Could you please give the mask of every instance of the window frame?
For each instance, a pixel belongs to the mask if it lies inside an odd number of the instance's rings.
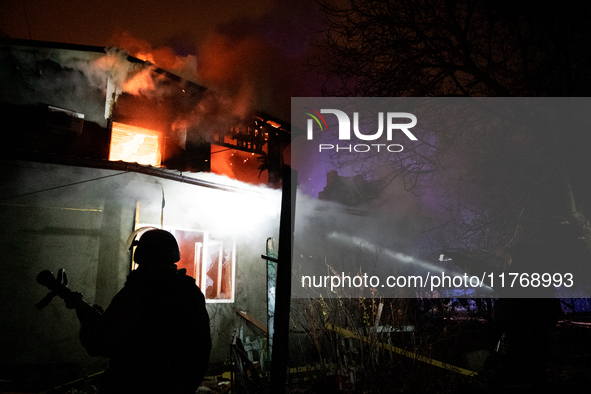
[[[228,237],[221,240],[212,238],[209,231],[205,230],[179,226],[166,225],[161,228],[174,235],[178,242],[180,243],[176,235],[176,231],[193,232],[203,234],[203,242],[195,242],[194,267],[195,277],[199,271],[198,278],[193,277],[203,293],[205,297],[206,303],[235,303],[236,281],[236,242],[235,237]],[[231,294],[230,298],[221,299],[213,298],[207,298],[207,290],[206,283],[207,269],[206,264],[203,264],[203,258],[209,250],[212,245],[219,245],[218,256],[217,261],[224,256],[224,251],[229,251],[229,256],[231,264],[230,269],[230,280]],[[218,264],[218,273],[217,284],[218,288],[215,292],[219,295],[221,291],[223,272],[224,264]],[[138,223],[137,228],[148,227],[160,228],[160,226],[148,223]],[[228,239],[231,243],[230,247],[226,248],[225,245]],[[135,262],[132,268],[137,268]],[[212,266],[216,263],[217,262],[212,262]]]

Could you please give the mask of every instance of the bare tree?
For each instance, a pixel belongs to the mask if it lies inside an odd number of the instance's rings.
[[[588,43],[591,34],[587,28],[591,6],[583,2],[530,1],[440,0],[395,0],[387,1],[365,0],[349,0],[338,2],[318,1],[326,16],[328,27],[322,44],[323,66],[330,73],[339,77],[342,83],[336,87],[326,86],[325,90],[329,95],[364,96],[583,96],[588,94],[589,76],[586,70],[591,58]]]
[[[561,100],[562,108],[554,108],[555,102],[533,98],[529,100],[466,100],[443,106],[440,101],[421,101],[416,110],[440,116],[430,124],[440,125],[423,131],[419,142],[401,154],[349,155],[340,152],[333,157],[336,166],[354,168],[368,177],[380,177],[386,184],[402,178],[407,189],[433,198],[447,213],[450,220],[442,224],[439,233],[441,244],[472,252],[495,249],[535,238],[539,244],[567,246],[555,253],[573,252],[568,257],[581,258],[581,244],[586,255],[591,252],[591,225],[586,210],[591,202],[590,169],[588,123],[585,116],[588,100]],[[325,69],[333,82],[325,87],[325,94],[342,96],[443,97],[563,97],[586,96],[590,90],[591,49],[587,48],[591,33],[586,27],[591,6],[580,2],[526,1],[430,1],[398,0],[390,1],[352,0],[336,3],[320,1],[328,26],[321,44],[324,56],[317,64]]]

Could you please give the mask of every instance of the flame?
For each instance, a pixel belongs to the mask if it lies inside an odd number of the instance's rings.
[[[159,139],[160,133],[157,131],[115,122],[113,122],[109,161],[116,161],[135,162],[142,164],[156,166],[160,165],[161,160],[161,156]]]
[[[259,176],[259,164],[254,154],[237,150],[229,149],[220,145],[211,144],[211,172],[220,175],[224,175],[237,180],[255,185],[259,184],[263,185],[268,183],[268,172],[266,171]]]

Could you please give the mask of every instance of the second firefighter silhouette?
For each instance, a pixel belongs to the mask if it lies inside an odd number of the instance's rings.
[[[209,319],[203,294],[193,279],[175,265],[180,259],[180,251],[176,240],[172,234],[163,230],[153,229],[145,232],[138,241],[134,241],[136,248],[134,259],[138,266],[129,276],[124,286],[114,298],[103,315],[88,306],[75,307],[82,325],[80,335],[81,342],[91,356],[109,357],[109,368],[105,375],[102,393],[186,393],[194,394],[204,377],[207,370],[211,346]]]

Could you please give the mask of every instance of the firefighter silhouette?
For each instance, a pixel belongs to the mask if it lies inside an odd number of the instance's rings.
[[[193,279],[175,265],[180,259],[180,251],[176,240],[172,234],[163,230],[151,229],[142,234],[138,241],[134,240],[132,246],[136,246],[134,260],[138,266],[128,277],[124,286],[116,295],[104,313],[82,302],[80,293],[74,293],[65,301],[68,307],[75,308],[81,324],[80,339],[90,356],[101,356],[109,358],[109,368],[104,375],[101,392],[108,393],[149,393],[194,394],[202,381],[207,370],[211,346],[209,319],[203,294]]]

